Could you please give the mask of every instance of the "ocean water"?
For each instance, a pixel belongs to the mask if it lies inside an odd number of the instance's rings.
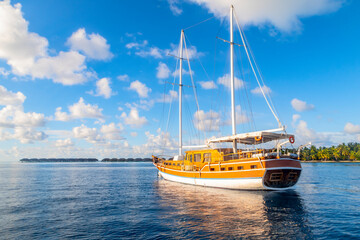
[[[170,182],[158,178],[156,169],[149,163],[70,163],[36,164],[16,163],[10,164],[0,163],[0,239],[177,239],[342,239],[360,239],[360,163],[303,163],[303,173],[297,186],[292,191],[274,192],[239,191],[199,187]]]

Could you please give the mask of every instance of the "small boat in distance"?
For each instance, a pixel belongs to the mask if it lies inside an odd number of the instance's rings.
[[[182,139],[182,70],[184,30],[181,31],[179,58],[180,63],[179,69],[179,153],[172,158],[166,159],[159,156],[152,156],[154,165],[158,170],[160,176],[167,180],[188,184],[221,188],[251,190],[280,190],[287,189],[293,186],[298,182],[302,169],[298,154],[282,154],[280,147],[288,143],[294,144],[295,139],[294,135],[286,133],[285,128],[281,123],[270,104],[266,95],[259,81],[260,75],[256,73],[254,66],[250,58],[251,53],[248,49],[247,44],[239,24],[237,24],[242,42],[239,46],[244,47],[249,63],[257,81],[262,94],[271,111],[278,123],[279,127],[275,129],[242,133],[237,133],[236,130],[234,64],[233,15],[234,17],[234,6],[230,7],[230,41],[223,40],[230,44],[230,70],[231,92],[231,113],[232,135],[207,139],[205,145],[201,146],[183,146]],[[275,143],[275,148],[258,148],[250,150],[246,147],[242,148],[238,148],[238,144],[256,146],[271,142]],[[190,150],[183,152],[183,148],[190,148]],[[231,146],[223,148],[224,144],[228,144]]]

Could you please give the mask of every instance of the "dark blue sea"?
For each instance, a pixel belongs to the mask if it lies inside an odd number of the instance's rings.
[[[158,178],[156,169],[149,163],[54,163],[50,164],[36,163],[0,163],[0,239],[360,239],[360,163],[303,163],[303,172],[300,181],[294,190],[281,192],[238,191],[199,187],[169,182]]]

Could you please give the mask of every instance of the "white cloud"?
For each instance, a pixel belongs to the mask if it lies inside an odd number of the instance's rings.
[[[349,122],[345,124],[344,130],[345,132],[351,134],[360,134],[360,125],[355,125]]]
[[[168,152],[169,151],[173,151],[177,149],[178,145],[178,143],[173,139],[171,137],[170,133],[166,133],[161,131],[161,129],[157,129],[157,135],[153,134],[149,132],[145,132],[146,138],[147,136],[147,141],[146,143],[139,146],[134,146],[133,149],[133,153],[136,154],[141,154],[147,156],[151,155],[152,154],[161,154],[164,148],[166,148]]]
[[[143,98],[147,98],[149,93],[151,92],[151,89],[146,86],[145,84],[140,82],[141,81],[136,80],[136,81],[131,82],[129,89],[132,90],[136,91],[138,93],[139,97]]]
[[[178,92],[173,90],[170,90],[168,94],[163,95],[163,96],[158,98],[157,101],[158,102],[160,102],[169,103],[178,98]]]
[[[24,144],[32,143],[35,141],[41,141],[47,138],[48,136],[43,132],[35,130],[37,129],[26,127],[16,127],[10,131],[6,131],[5,132],[3,128],[0,128],[0,141],[13,140],[17,140]]]
[[[60,139],[55,141],[55,146],[57,147],[64,148],[73,146],[74,144],[70,138],[66,138],[68,139]]]
[[[200,81],[199,83],[203,89],[208,89],[206,90],[211,89],[216,89],[217,87],[217,86],[214,81]]]
[[[173,77],[178,77],[179,75],[179,69],[176,69],[172,74]],[[190,72],[185,69],[182,69],[182,75],[189,75],[190,73]],[[191,70],[191,74],[193,75],[196,73],[192,70]]]
[[[24,94],[20,92],[14,93],[9,91],[4,87],[0,85],[0,105],[4,105],[6,106],[0,109],[0,141],[8,140],[13,139],[18,140],[22,143],[31,143],[34,141],[39,141],[43,140],[48,137],[45,133],[36,130],[37,127],[41,127],[45,125],[45,119],[44,114],[32,112],[24,112],[23,105],[26,98]]]
[[[23,67],[25,68],[29,65],[31,65],[36,57],[42,57],[47,55],[48,42],[46,38],[42,37],[35,33],[28,32],[28,22],[23,18],[21,10],[21,4],[18,3],[12,6],[9,1],[0,1],[0,58],[6,59],[9,65],[14,69],[20,72]]]
[[[82,124],[82,125],[78,127],[74,127],[72,131],[73,133],[73,137],[87,140],[88,142],[95,143],[104,141],[104,140],[98,132],[96,128],[89,128]]]
[[[305,101],[302,101],[298,99],[294,98],[291,102],[292,107],[297,111],[300,112],[308,111],[314,109],[314,105],[306,103]]]
[[[101,119],[103,118],[102,111],[103,109],[100,108],[96,105],[87,104],[85,103],[83,98],[81,97],[78,102],[68,107],[69,110],[69,114],[65,112],[61,112],[62,108],[60,107],[57,108],[55,114],[55,120],[62,121],[69,121],[75,119],[90,118]]]
[[[296,131],[295,129],[296,137],[300,140],[296,142],[298,143],[296,144],[302,144],[306,143],[310,141],[314,144],[317,144],[325,146],[334,143],[334,141],[330,140],[334,137],[335,137],[336,133],[320,133],[315,131],[315,130],[308,128],[307,122],[303,121],[305,120],[300,120],[298,125],[296,127]]]
[[[198,58],[204,55],[204,53],[200,52],[198,52],[196,47],[194,46],[188,46],[186,50],[184,47],[183,52],[183,56],[185,59],[188,58],[191,60],[191,59]],[[175,56],[179,56],[179,45],[175,44],[170,44],[171,48],[171,50],[166,50],[163,52],[168,52],[172,55]],[[185,61],[187,61],[186,59]]]
[[[298,114],[293,114],[292,119],[292,123],[293,125],[297,123],[296,122],[302,117]]]
[[[262,95],[262,91],[261,91],[260,87],[256,87],[256,88],[251,90],[251,93],[259,95]],[[262,88],[265,94],[269,94],[273,91],[267,86],[265,85],[263,86],[262,87]]]
[[[10,91],[6,91],[8,90],[4,87],[0,85],[0,105],[22,105],[26,98],[25,95],[20,92],[14,93]]]
[[[243,124],[249,122],[249,119],[244,110],[243,112],[240,105],[237,105],[235,108],[235,112],[236,124]],[[232,121],[230,116],[225,122],[226,125],[232,125]],[[229,114],[231,114],[230,111]]]
[[[98,34],[93,33],[89,35],[90,34],[86,34],[85,28],[81,28],[74,32],[71,36],[67,41],[68,46],[69,45],[72,50],[83,52],[86,56],[92,59],[101,60],[106,60],[110,59],[114,56],[113,55],[110,51],[110,46],[107,42],[105,38],[104,38]]]
[[[149,121],[144,117],[140,117],[139,114],[138,110],[136,108],[132,108],[130,111],[129,115],[128,115],[124,112],[121,114],[121,118],[123,118],[124,122],[126,125],[130,125],[132,127],[139,128],[146,124]]]
[[[218,78],[217,83],[223,85],[229,89],[231,88],[230,74],[226,74],[223,76]],[[243,87],[244,87],[245,82],[241,80],[236,77],[234,77],[235,85],[235,89],[239,89]]]
[[[42,37],[35,33],[28,31],[28,23],[23,17],[21,10],[21,4],[18,3],[12,6],[9,1],[0,1],[0,59],[4,59],[11,68],[13,74],[20,76],[30,76],[33,78],[42,78],[51,79],[55,82],[67,85],[79,84],[85,82],[88,78],[93,76],[93,73],[86,70],[85,57],[76,51],[65,52],[61,52],[56,56],[49,56],[48,42],[46,38]]]
[[[111,123],[107,125],[103,125],[100,130],[100,131],[104,136],[105,139],[112,140],[120,140],[124,139],[121,135],[121,134],[123,130],[123,126],[120,124],[118,124],[118,128],[115,124],[116,123]]]
[[[136,132],[132,132],[129,134],[133,137],[135,137],[139,134]]]
[[[0,127],[12,128],[19,127],[37,127],[44,126],[45,122],[45,119],[43,114],[32,112],[25,113],[22,106],[14,106],[8,105],[6,106],[0,110]]]
[[[83,123],[81,126],[75,127],[73,128],[72,133],[73,137],[81,139],[84,139],[89,142],[95,144],[99,144],[104,145],[112,144],[112,140],[124,140],[124,139],[121,135],[122,132],[124,128],[121,124],[110,123],[110,124],[101,126],[100,129],[94,128],[90,128],[86,126]]]
[[[152,99],[140,99],[139,102],[125,103],[125,106],[130,109],[135,108],[145,110],[150,110],[153,106],[155,102],[159,100],[154,101],[156,100]]]
[[[301,28],[300,18],[324,14],[335,11],[340,8],[344,1],[340,0],[319,0],[315,2],[312,0],[298,0],[294,1],[284,0],[259,0],[255,1],[251,0],[244,0],[240,1],[232,1],[235,8],[236,14],[241,24],[246,25],[253,25],[257,26],[270,25],[281,31],[290,32],[299,31]],[[219,18],[223,18],[228,16],[230,3],[228,1],[216,0],[191,0],[189,1],[200,5]]]
[[[134,53],[139,56],[144,58],[147,57],[153,57],[157,59],[163,58],[163,50],[162,50],[157,47],[152,47],[150,48],[145,50],[141,50],[137,52]]]
[[[204,112],[203,110],[199,110],[194,113],[194,120],[193,122],[196,129],[203,131],[219,131],[220,127],[220,114],[211,110],[208,112]]]
[[[126,48],[131,49],[133,48],[138,49],[142,48],[148,45],[148,41],[146,40],[145,39],[142,43],[132,42],[125,45]]]
[[[117,78],[119,81],[128,82],[129,80],[129,76],[126,74],[121,75],[117,76]]]
[[[148,40],[147,42],[146,40],[141,43],[133,42],[126,44],[126,48],[133,51],[135,54],[139,56],[144,58],[148,57],[152,57],[156,59],[161,59],[165,57],[165,56],[169,54],[174,56],[178,56],[179,54],[179,49],[178,45],[174,44],[170,44],[170,49],[160,49],[159,47],[153,46],[148,46]],[[186,49],[186,51],[184,48],[183,57],[185,58],[194,59],[192,58],[197,58],[204,55],[204,53],[198,52],[196,47],[195,46],[191,46]]]
[[[96,82],[97,89],[96,90],[96,96],[102,96],[107,99],[111,97],[112,93],[112,90],[110,86],[110,79],[108,78],[102,78]]]
[[[5,76],[3,77],[7,77],[10,73],[10,72],[1,67],[0,68],[0,75]]]
[[[34,78],[45,78],[52,79],[56,83],[60,83],[64,85],[71,85],[80,84],[86,82],[88,78],[93,76],[93,73],[86,71],[85,58],[86,57],[75,51],[65,52],[61,51],[58,56],[50,57],[51,56],[41,58],[32,64],[30,68],[27,69],[23,72],[14,72],[20,75],[30,75]]]
[[[159,62],[159,64],[157,68],[156,67],[157,71],[156,77],[159,79],[164,79],[168,78],[170,74],[170,70],[166,64],[161,62]]]
[[[182,12],[182,9],[177,6],[179,4],[179,0],[167,0],[169,4],[170,10],[171,10],[173,14],[177,16],[182,14],[183,10]]]
[[[236,113],[235,112],[236,116],[236,124],[241,124],[249,122],[249,118],[247,116],[244,111],[243,112],[240,105],[238,105],[235,107]]]
[[[18,140],[22,143],[33,143],[33,141],[41,141],[47,138],[48,136],[44,133],[40,131],[36,131],[36,130],[32,128],[17,127],[14,129],[14,133],[12,137],[13,139],[17,139]]]

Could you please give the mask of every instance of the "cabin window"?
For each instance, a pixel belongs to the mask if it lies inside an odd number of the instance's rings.
[[[225,168],[221,168],[221,171],[225,171]]]
[[[257,167],[257,165],[251,165],[251,169],[256,169]]]
[[[210,168],[210,171],[215,171],[215,169],[214,168]]]
[[[189,161],[192,162],[192,155],[189,155]]]
[[[211,162],[211,153],[205,153],[203,154],[204,162]]]
[[[194,162],[201,162],[201,154],[195,154],[194,157]]]
[[[238,166],[237,169],[239,170],[243,170],[244,169],[243,166]]]
[[[230,171],[233,170],[233,167],[228,167],[229,172]]]

